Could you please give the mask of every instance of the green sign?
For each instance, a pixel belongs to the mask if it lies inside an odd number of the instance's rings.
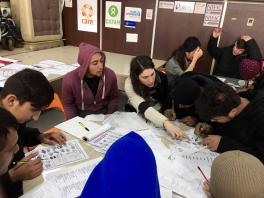
[[[109,15],[112,17],[116,17],[118,13],[118,9],[115,5],[111,5],[108,10]]]

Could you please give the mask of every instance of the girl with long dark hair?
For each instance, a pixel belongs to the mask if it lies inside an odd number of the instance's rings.
[[[138,56],[133,58],[130,65],[130,77],[126,79],[125,86],[125,90],[128,96],[130,104],[135,108],[137,112],[153,123],[159,126],[163,126],[170,135],[178,139],[184,137],[184,132],[180,129],[171,123],[169,120],[174,120],[176,117],[174,112],[172,109],[172,103],[169,94],[168,82],[165,74],[154,69],[154,65],[151,58],[147,56]]]

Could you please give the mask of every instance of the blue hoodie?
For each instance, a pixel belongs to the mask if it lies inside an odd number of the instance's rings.
[[[80,197],[83,198],[160,198],[160,192],[155,158],[152,151],[143,138],[134,132],[130,132],[130,133],[116,141],[109,149],[103,159],[95,168],[91,174],[86,184]]]

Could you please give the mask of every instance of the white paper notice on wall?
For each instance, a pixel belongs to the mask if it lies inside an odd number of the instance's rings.
[[[105,27],[120,29],[121,23],[121,2],[106,1],[105,21]]]
[[[174,2],[168,1],[160,1],[159,4],[159,8],[162,9],[174,9]]]
[[[203,26],[218,27],[221,19],[221,15],[223,7],[223,4],[207,4],[206,9],[203,25]]]
[[[174,8],[174,12],[189,13],[193,13],[195,4],[195,2],[178,1],[175,1]]]
[[[65,7],[69,7],[72,8],[72,0],[65,0]]]
[[[205,14],[206,7],[206,3],[200,2],[196,2],[195,4],[194,13],[197,14]]]
[[[126,42],[130,42],[137,43],[138,41],[138,34],[134,33],[126,33]]]
[[[68,8],[72,8],[72,0],[65,0],[65,7]]]
[[[247,26],[250,27],[252,27],[254,24],[254,18],[248,18],[247,22]]]
[[[97,0],[88,0],[90,1],[84,0],[77,0],[77,8],[78,20],[78,30],[82,31],[93,32],[97,32],[97,21],[98,23],[97,16]]]
[[[146,19],[148,20],[152,20],[153,14],[153,9],[146,9]]]
[[[123,20],[128,21],[141,22],[142,10],[141,8],[131,7],[125,7],[125,19]]]

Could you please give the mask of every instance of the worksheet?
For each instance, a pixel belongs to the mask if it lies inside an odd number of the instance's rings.
[[[65,167],[55,172],[50,172],[44,175],[44,182],[38,186],[29,191],[19,198],[71,198],[80,196],[86,182],[92,171],[95,167],[101,160],[101,157],[73,166],[69,167]]]
[[[111,131],[109,131],[102,134],[96,138],[90,141],[89,144],[93,146],[97,151],[98,148],[100,152],[105,153],[113,143],[117,140],[122,137],[122,135]]]
[[[67,141],[64,145],[55,144],[57,145],[50,145],[46,147],[37,148],[30,152],[25,155],[27,156],[31,153],[39,152],[38,153],[39,157],[42,159],[43,165],[43,169],[46,170],[53,169],[66,164],[75,162],[87,159],[88,157],[86,153],[83,149],[78,140],[69,140],[71,141]]]

